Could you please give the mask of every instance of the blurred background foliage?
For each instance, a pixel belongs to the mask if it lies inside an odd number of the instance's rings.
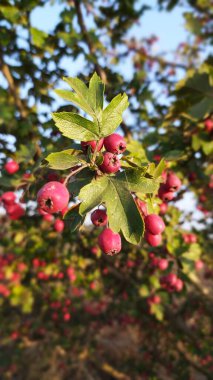
[[[196,380],[211,379],[213,370],[212,311],[213,300],[212,287],[213,268],[211,234],[212,208],[212,155],[213,151],[212,128],[206,127],[206,120],[211,120],[213,112],[213,59],[211,53],[213,37],[213,6],[209,0],[160,0],[154,4],[160,14],[180,7],[184,15],[187,37],[168,58],[166,52],[156,53],[154,47],[158,42],[158,35],[147,38],[128,37],[128,32],[143,21],[151,6],[150,1],[118,0],[63,0],[59,1],[37,0],[1,0],[0,7],[0,101],[1,193],[14,189],[27,211],[20,220],[10,220],[1,207],[0,288],[0,379],[24,380],[75,379]],[[35,196],[38,189],[47,179],[61,174],[40,168],[41,160],[50,153],[71,147],[70,142],[58,133],[51,119],[50,112],[57,110],[73,110],[73,106],[59,100],[52,90],[62,86],[61,78],[68,75],[73,76],[69,69],[69,61],[79,77],[87,83],[94,69],[106,83],[106,101],[110,100],[121,91],[129,95],[130,106],[120,130],[130,142],[132,136],[139,142],[134,154],[156,162],[165,156],[169,168],[177,173],[183,185],[174,202],[169,203],[165,218],[167,228],[162,246],[152,249],[155,256],[169,259],[169,270],[174,269],[184,281],[184,290],[176,295],[161,289],[159,280],[162,273],[150,260],[150,249],[146,243],[139,247],[124,244],[122,251],[118,256],[111,258],[103,256],[97,246],[97,231],[88,225],[77,232],[71,232],[68,222],[62,235],[54,230],[54,221],[48,221],[36,212]],[[61,13],[53,30],[48,33],[41,26],[31,26],[32,11],[47,4],[60,4]],[[20,163],[20,169],[13,177],[5,172],[4,165],[9,157]],[[160,297],[160,303],[148,302],[156,295]],[[186,237],[189,232],[196,236],[191,243]]]

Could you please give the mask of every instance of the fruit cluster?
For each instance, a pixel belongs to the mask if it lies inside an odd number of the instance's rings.
[[[17,203],[17,198],[15,193],[11,191],[10,191],[3,193],[0,199],[4,208],[5,208],[7,214],[11,220],[17,220],[21,218],[25,213],[25,210],[20,203]]]

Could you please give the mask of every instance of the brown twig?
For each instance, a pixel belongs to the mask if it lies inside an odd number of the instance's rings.
[[[16,106],[18,109],[22,118],[26,118],[27,117],[27,113],[24,105],[19,96],[19,94],[12,75],[10,71],[10,69],[8,65],[4,62],[3,57],[0,57],[0,68],[2,72],[2,73],[7,81],[9,89],[14,99]]]

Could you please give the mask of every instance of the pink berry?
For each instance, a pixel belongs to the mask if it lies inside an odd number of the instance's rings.
[[[175,289],[177,292],[181,292],[183,288],[184,284],[182,280],[178,278],[176,281],[175,285]]]
[[[19,169],[19,165],[16,161],[12,160],[8,162],[7,162],[4,167],[4,168],[7,172],[8,174],[12,174],[16,173]]]
[[[171,172],[172,173],[168,173],[166,182],[166,186],[169,192],[170,191],[177,191],[179,190],[181,186],[181,182],[177,175]]]
[[[167,184],[161,184],[160,187],[158,194],[159,198],[164,202],[167,202],[172,200],[175,196],[173,191],[168,191],[168,189],[166,185]]]
[[[159,216],[155,214],[151,214],[147,216],[146,215],[144,222],[145,220],[145,226],[147,231],[152,234],[154,235],[158,235],[162,233],[164,231],[165,227],[165,225],[163,219]]]
[[[145,233],[145,238],[148,244],[154,247],[160,245],[162,241],[162,236],[161,234],[155,235],[152,234],[148,232]]]
[[[177,275],[173,273],[169,273],[166,277],[166,279],[167,283],[171,286],[175,286],[178,278],[177,279]]]
[[[93,153],[95,151],[96,145],[97,145],[97,152],[98,151],[100,151],[102,149],[104,141],[104,138],[103,138],[98,141],[98,145],[97,144],[97,140],[96,142],[95,140],[85,142],[81,142],[82,149],[85,153],[87,150],[88,146],[90,146]]]
[[[166,213],[168,209],[168,205],[167,204],[163,202],[163,204],[162,202],[159,206],[160,210],[160,214],[162,215],[166,214]]]
[[[161,258],[160,260],[159,258],[158,264],[158,268],[163,271],[167,269],[168,267],[168,260],[163,258]]]
[[[210,133],[213,131],[213,120],[209,119],[207,119],[207,121],[206,119],[204,123],[206,131]]]
[[[58,219],[57,219],[54,224],[54,227],[55,231],[60,232],[62,232],[64,229],[64,222],[62,220]]]
[[[117,172],[120,168],[121,164],[120,165],[120,161],[118,157],[112,153],[108,152],[105,152],[103,156],[103,162],[100,166],[100,169],[105,173],[113,173]]]
[[[139,210],[142,214],[143,216],[147,216],[148,213],[146,203],[138,198],[135,198],[135,201],[137,206]]]
[[[108,221],[107,215],[105,210],[98,209],[94,211],[93,211],[91,215],[91,219],[92,223],[96,226],[105,226],[107,223],[107,219]]]
[[[110,135],[109,136],[104,138],[104,144],[106,151],[110,152],[114,154],[119,154],[123,153],[126,149],[126,143],[124,139],[121,135],[115,133]]]
[[[52,214],[45,213],[43,216],[43,220],[50,222],[53,221],[54,218]]]
[[[14,204],[16,199],[16,194],[13,192],[9,191],[4,193],[3,194],[1,198],[1,199],[4,204],[9,205]]]
[[[159,304],[161,303],[161,299],[159,295],[153,295],[149,297],[148,300],[148,304],[150,305],[155,304]]]
[[[55,181],[51,181],[51,182],[46,183],[39,191],[37,195],[37,200],[39,208],[48,213],[56,213],[62,210],[66,207],[67,207],[69,200],[69,193],[67,189],[64,185],[59,182]]]
[[[106,254],[112,256],[120,252],[121,250],[121,238],[119,234],[118,233],[114,233],[110,228],[107,228],[103,230],[98,239],[99,245],[102,251]]]
[[[25,213],[25,211],[20,205],[15,203],[16,204],[6,205],[5,204],[5,208],[10,219],[13,220],[17,220],[22,217]]]
[[[197,260],[195,263],[195,269],[198,271],[203,269],[204,265],[203,261],[201,260]]]

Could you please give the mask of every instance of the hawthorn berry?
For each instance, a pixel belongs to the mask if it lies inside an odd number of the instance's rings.
[[[121,164],[120,165],[120,161],[118,157],[112,153],[108,152],[105,152],[103,156],[103,162],[100,166],[101,171],[108,174],[117,172],[120,168]]]
[[[97,144],[97,151],[100,151],[102,149],[104,142],[104,138],[103,138],[98,141],[98,142],[94,140],[85,142],[81,142],[81,146],[83,151],[86,152],[88,147],[90,146],[93,153],[95,151],[96,147]]]
[[[96,226],[105,226],[107,223],[107,219],[108,221],[107,215],[105,210],[98,209],[94,211],[93,211],[91,215],[91,219],[92,223]]]
[[[152,234],[154,235],[158,235],[162,233],[164,231],[165,227],[165,225],[163,219],[159,216],[155,214],[149,214],[151,215],[147,215],[144,220],[145,222],[145,226],[147,231]]]
[[[160,211],[159,209],[161,215],[167,214],[166,213],[168,209],[168,205],[167,204],[163,202],[163,204],[162,202],[159,206]]]
[[[161,184],[160,187],[158,194],[159,198],[164,202],[167,202],[173,200],[175,196],[173,191],[168,191],[168,189],[166,185],[167,184]]]
[[[154,235],[148,232],[145,233],[145,238],[148,244],[154,247],[160,245],[162,241],[162,236],[163,235],[159,234]]]
[[[60,232],[62,232],[64,229],[64,222],[62,220],[58,219],[57,219],[54,224],[54,227],[55,231]]]
[[[158,264],[157,265],[159,269],[163,271],[167,269],[168,267],[168,260],[163,258],[161,258],[158,260]]]
[[[23,209],[20,204],[14,203],[15,204],[5,205],[5,208],[10,219],[13,220],[17,220],[22,217],[25,213],[24,207]]]
[[[183,288],[184,284],[182,280],[178,278],[176,281],[175,286],[174,284],[175,289],[177,292],[181,292]]]
[[[5,169],[7,173],[11,175],[15,173],[19,170],[19,165],[16,161],[12,160],[8,161],[4,166],[4,170]]]
[[[110,135],[109,136],[104,138],[104,146],[106,150],[106,151],[110,152],[114,154],[122,154],[126,149],[126,143],[123,137],[120,135],[116,133]]]
[[[139,210],[142,214],[143,216],[147,216],[148,213],[146,203],[138,198],[136,196],[135,201],[135,202]]]
[[[45,213],[43,216],[43,220],[50,222],[53,221],[54,218],[52,214]]]
[[[64,185],[59,182],[55,181],[51,181],[51,182],[46,183],[39,191],[37,195],[37,200],[39,208],[48,213],[56,213],[62,210],[66,207],[67,207],[69,200],[69,193],[65,185]]]
[[[204,262],[201,260],[197,260],[195,263],[195,268],[197,271],[202,270],[204,266]]]
[[[170,191],[177,191],[179,190],[181,186],[181,182],[177,175],[176,174],[171,172],[172,173],[168,173],[167,176],[166,182],[166,186],[169,192]]]
[[[206,121],[205,119],[204,125],[207,132],[210,133],[213,131],[213,120],[209,119],[207,119]]]
[[[106,254],[112,256],[120,252],[121,250],[121,238],[119,234],[118,233],[114,233],[110,228],[107,228],[103,230],[99,236],[98,240],[101,250]]]
[[[9,205],[14,204],[16,199],[16,194],[14,192],[10,191],[3,193],[2,198],[1,196],[1,200],[4,204]]]

